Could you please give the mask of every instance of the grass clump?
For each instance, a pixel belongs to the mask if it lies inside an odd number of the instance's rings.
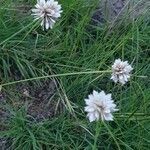
[[[35,149],[33,150],[50,149],[75,149],[79,150],[100,149],[140,150],[138,149],[147,150],[150,148],[149,113],[149,102],[150,96],[148,78],[150,71],[149,65],[150,61],[149,56],[150,40],[150,21],[147,17],[149,12],[135,19],[130,19],[126,20],[127,15],[120,21],[116,21],[114,25],[107,21],[100,25],[94,25],[91,19],[97,7],[98,1],[62,0],[59,1],[63,9],[62,17],[57,22],[52,30],[43,31],[37,22],[34,22],[30,11],[35,3],[35,0],[30,1],[20,0],[14,1],[6,0],[1,2],[0,15],[0,77],[2,88],[2,94],[9,111],[9,116],[6,122],[1,124],[4,128],[0,135],[7,140],[7,146],[11,149],[20,150]],[[25,107],[26,103],[19,94],[17,89],[18,85],[27,83],[32,85],[43,84],[42,79],[53,79],[55,82],[56,90],[54,93],[55,101],[61,101],[66,107],[65,111],[56,116],[50,118],[39,122],[29,115]],[[115,118],[113,122],[100,122],[89,123],[83,111],[85,104],[84,99],[93,89],[102,90],[113,93],[113,98],[120,110],[114,114]],[[130,82],[123,86],[116,84],[110,81],[111,73],[111,66],[116,58],[124,60],[128,60],[132,65],[134,69]],[[17,107],[11,104],[17,101],[25,106]]]

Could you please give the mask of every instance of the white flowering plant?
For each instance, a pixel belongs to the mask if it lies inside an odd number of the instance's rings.
[[[61,7],[60,3],[59,5],[57,1],[53,0],[37,0],[37,4],[36,4],[34,9],[32,9],[32,15],[34,16],[35,20],[39,20],[41,21],[41,25],[43,29],[44,30],[48,30],[50,28],[52,29],[56,21],[59,17],[61,17],[62,10]]]
[[[118,109],[116,109],[116,105],[112,99],[111,96],[111,94],[105,94],[105,92],[103,91],[99,92],[95,91],[93,91],[93,93],[88,96],[88,99],[85,99],[85,102],[87,106],[85,107],[85,111],[88,113],[87,116],[88,117],[90,122],[101,120],[104,121],[104,120],[109,121],[113,121],[113,117],[112,113],[116,111],[118,111]]]
[[[113,149],[111,150],[134,149],[149,150],[149,121],[150,112],[149,105],[149,66],[150,62],[149,57],[149,20],[149,16],[130,20],[127,14],[122,20],[120,15],[110,22],[106,19],[100,18],[104,15],[99,8],[99,0],[15,0],[1,0],[0,5],[0,89],[0,118],[2,134],[2,139],[0,136],[0,145],[1,149],[30,150],[35,149],[44,150],[55,149],[73,150],[76,149],[86,150]],[[127,0],[108,0],[113,8],[116,7],[115,14],[125,2]],[[118,5],[113,5],[115,1]],[[133,8],[130,8],[130,14]],[[143,1],[136,1],[139,3]],[[140,7],[144,5],[144,2]]]
[[[129,65],[128,61],[121,61],[121,59],[116,59],[113,65],[112,66],[112,74],[111,78],[115,83],[119,82],[123,85],[128,81],[131,75],[131,71],[134,69],[130,66],[132,65]]]

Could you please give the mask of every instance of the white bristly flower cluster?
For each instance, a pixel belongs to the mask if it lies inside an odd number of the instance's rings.
[[[131,66],[131,65],[128,64],[128,61],[121,61],[121,59],[116,59],[113,65],[112,66],[112,75],[111,79],[116,83],[119,82],[123,85],[127,82],[131,75],[132,74],[130,74],[133,69]]]
[[[34,16],[35,20],[41,20],[41,25],[43,28],[43,30],[48,30],[50,28],[52,29],[54,24],[56,21],[61,15],[62,11],[61,9],[61,5],[59,5],[57,1],[51,0],[37,0],[37,4],[35,5],[35,9],[32,9],[32,13],[33,11],[32,15]]]
[[[117,108],[116,110],[116,104],[114,104],[114,102],[111,97],[111,94],[105,94],[104,90],[103,92],[102,90],[99,94],[97,91],[93,91],[93,94],[90,94],[88,97],[88,99],[85,99],[86,104],[87,106],[85,107],[85,111],[88,113],[87,116],[88,117],[90,122],[101,120],[104,121],[104,120],[108,121],[112,121],[113,119],[112,111],[113,112],[114,112],[118,110]]]
[[[85,112],[87,112],[87,117],[88,117],[90,122],[101,120],[104,121],[104,120],[108,121],[112,121],[113,120],[113,116],[112,113],[116,111],[118,111],[118,109],[116,109],[116,104],[114,104],[114,102],[111,97],[111,94],[105,94],[104,90],[103,92],[102,90],[100,93],[96,91],[93,91],[93,94],[90,94],[88,97],[88,99],[85,99],[86,106],[85,108]],[[122,85],[126,83],[130,77],[132,75],[130,74],[133,69],[128,63],[128,61],[121,61],[121,59],[116,59],[113,65],[112,66],[112,76],[111,78],[115,83],[120,82]]]

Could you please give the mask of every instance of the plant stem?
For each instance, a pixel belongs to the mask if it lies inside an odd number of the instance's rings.
[[[92,71],[78,72],[67,73],[61,74],[56,74],[44,76],[37,77],[25,79],[23,80],[16,81],[5,83],[0,85],[2,87],[15,84],[29,81],[41,79],[49,78],[56,77],[69,76],[76,75],[91,74],[107,73],[108,73],[112,72],[110,71],[112,70],[106,70],[102,71]]]
[[[94,139],[94,143],[92,149],[93,150],[97,150],[98,149],[97,146],[98,137],[100,133],[101,127],[101,122],[97,121],[96,127],[96,131]]]

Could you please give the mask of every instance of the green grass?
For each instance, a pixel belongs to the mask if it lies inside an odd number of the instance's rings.
[[[150,144],[150,90],[148,81],[150,72],[150,59],[148,54],[150,53],[150,27],[149,12],[141,16],[134,20],[128,18],[127,14],[122,21],[114,24],[114,27],[108,22],[100,26],[95,26],[91,24],[91,17],[98,1],[70,0],[59,0],[63,8],[63,14],[52,30],[44,32],[38,24],[34,22],[29,9],[26,14],[22,12],[16,7],[25,4],[32,7],[36,1],[32,0],[18,0],[14,2],[10,0],[1,1],[0,16],[0,74],[1,84],[3,85],[2,90],[7,92],[11,100],[7,104],[12,116],[7,122],[6,126],[6,130],[1,132],[2,136],[10,139],[11,148],[15,150],[42,150],[56,149],[69,150],[67,149],[84,150],[98,149],[107,150],[150,150]],[[51,76],[57,80],[58,84],[57,90],[59,97],[65,102],[67,110],[59,116],[52,118],[41,123],[35,121],[31,121],[26,113],[25,105],[18,109],[14,108],[11,104],[16,101],[21,101],[16,92],[12,90],[16,85],[25,82],[30,82],[37,84],[41,81],[40,78],[50,78]],[[112,93],[113,98],[117,104],[120,111],[114,114],[115,118],[114,122],[99,123],[89,123],[83,110],[85,105],[84,100],[93,89],[100,91],[104,90],[108,93]],[[130,82],[124,86],[114,84],[110,79],[111,73],[105,71],[110,70],[113,63],[116,58],[121,58],[130,62],[133,67],[133,75]],[[18,75],[20,82],[16,82]],[[95,73],[98,71],[103,71],[105,72]]]

